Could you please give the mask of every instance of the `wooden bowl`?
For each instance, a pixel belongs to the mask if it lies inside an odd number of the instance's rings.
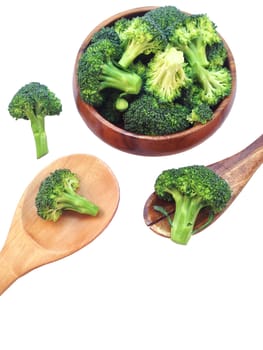
[[[230,70],[232,77],[232,89],[231,94],[222,101],[214,112],[213,119],[204,125],[196,125],[184,131],[169,135],[161,136],[148,136],[135,134],[124,130],[124,129],[113,124],[108,121],[92,106],[84,102],[80,97],[77,77],[78,61],[88,45],[94,33],[98,31],[105,26],[111,25],[117,20],[123,17],[130,18],[135,16],[142,15],[156,7],[151,6],[147,7],[141,7],[124,11],[110,17],[99,24],[90,32],[83,42],[79,50],[75,61],[73,79],[73,88],[74,96],[77,108],[81,116],[86,124],[95,135],[108,144],[122,151],[134,154],[146,156],[157,156],[175,154],[191,148],[199,144],[212,135],[223,123],[231,108],[235,97],[236,89],[236,71],[235,62],[231,51],[226,42],[223,40],[228,53],[227,64]]]

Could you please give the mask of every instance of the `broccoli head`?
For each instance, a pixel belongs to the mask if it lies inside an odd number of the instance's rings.
[[[183,52],[186,60],[191,65],[194,82],[198,83],[202,91],[201,97],[202,101],[214,106],[231,93],[232,83],[232,78],[229,69],[225,66],[226,54],[226,50],[222,47],[223,42],[216,29],[215,24],[211,21],[207,15],[201,14],[197,15],[188,15],[180,25],[171,30],[170,43]],[[212,61],[210,65],[209,59]]]
[[[80,185],[80,180],[78,176],[69,169],[57,169],[48,175],[41,183],[35,199],[35,203],[38,215],[44,220],[56,222],[60,218],[64,211],[73,211],[82,214],[96,216],[99,211],[99,207],[89,200],[76,192]]]
[[[210,68],[215,68],[225,66],[225,65],[227,58],[227,50],[222,39],[220,41],[213,44],[207,46],[206,53]]]
[[[174,30],[175,27],[180,25],[181,23],[187,16],[189,15],[184,12],[180,10],[176,7],[171,5],[167,5],[163,6],[157,7],[147,12],[144,16],[145,18],[150,20],[159,28],[163,31],[167,38],[169,39],[171,27]]]
[[[90,41],[91,45],[92,44],[100,40],[107,39],[116,44],[116,45],[120,45],[120,40],[119,36],[113,27],[108,26],[104,26],[106,27],[103,27],[98,31],[94,33]]]
[[[202,208],[209,208],[211,215],[211,219],[217,213],[221,212],[226,206],[231,197],[231,189],[227,182],[213,171],[207,167],[200,165],[195,165],[178,168],[174,168],[163,171],[157,178],[154,186],[156,195],[161,199],[175,202],[175,213],[172,220],[171,231],[171,239],[175,242],[181,244],[187,244],[193,233],[195,233],[194,228],[197,217]]]
[[[139,94],[142,84],[142,80],[140,76],[133,72],[128,71],[116,63],[120,57],[122,51],[119,45],[108,39],[101,39],[90,45],[86,49],[83,53],[80,58],[77,72],[80,95],[83,100],[84,101],[96,107],[102,105],[105,100],[105,97],[103,93],[104,90],[109,88],[118,90],[125,94]]]
[[[208,104],[204,103],[200,103],[193,108],[187,119],[188,119],[189,122],[193,124],[205,124],[213,118],[213,111],[211,107]]]
[[[123,114],[124,129],[137,134],[153,136],[160,136],[175,133],[189,128],[192,124],[186,119],[190,112],[187,107],[177,103],[164,102],[160,103],[153,95],[147,94],[142,94],[131,102],[128,109]]]
[[[45,85],[36,82],[32,82],[19,89],[10,102],[8,108],[10,115],[16,119],[25,119],[30,121],[32,131],[34,136],[37,158],[40,158],[48,153],[47,135],[45,129],[45,117],[49,115],[59,115],[62,110],[62,105],[60,99]]]
[[[148,55],[156,52],[163,49],[167,45],[167,40],[163,31],[158,28],[154,22],[149,18],[142,16],[137,16],[130,19],[121,19],[116,21],[114,27],[119,36],[123,50],[123,52],[119,62],[120,65],[127,68],[133,63],[135,59],[141,55]]]
[[[183,52],[172,46],[169,45],[162,51],[157,52],[149,63],[147,67],[146,73],[145,90],[151,93],[155,96],[161,101],[166,102],[172,102],[176,98],[178,98],[181,94],[182,89],[191,83],[192,81],[190,77],[187,73],[187,69],[185,64]]]

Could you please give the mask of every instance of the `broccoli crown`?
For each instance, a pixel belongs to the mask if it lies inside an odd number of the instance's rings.
[[[194,165],[178,168],[174,168],[163,171],[156,180],[155,187],[156,194],[163,199],[170,201],[177,199],[178,196],[186,196],[201,202],[203,207],[211,207],[214,213],[217,213],[223,210],[229,200],[231,195],[231,191],[227,182],[208,167],[200,165]]]
[[[60,99],[56,97],[56,95],[45,85],[41,84],[37,82],[32,82],[21,87],[14,96],[9,104],[8,108],[10,115],[16,119],[27,119],[32,120],[36,118],[43,118],[48,115],[58,115],[62,110],[62,105]]]
[[[184,21],[181,22],[181,25],[176,26],[171,30],[171,34],[169,38],[172,44],[173,44],[184,52],[185,55],[191,66],[197,63],[207,67],[208,63],[206,49],[207,45],[211,45],[222,40],[217,32],[215,24],[210,19],[206,14],[199,14],[197,15],[190,15],[185,17]]]
[[[232,85],[232,77],[230,71],[226,67],[214,68],[209,69],[196,64],[193,68],[194,73],[198,80],[201,87],[200,96],[201,101],[207,103],[211,106],[214,106],[220,102],[223,98],[227,96],[231,93]]]
[[[213,107],[231,93],[232,83],[232,78],[229,69],[225,66],[226,52],[223,42],[216,29],[216,25],[211,21],[207,15],[203,14],[197,15],[190,15],[186,17],[182,24],[171,30],[170,42],[183,52],[186,60],[191,65],[193,76],[193,81],[198,84],[202,90],[200,94],[201,101],[207,103]]]
[[[113,27],[106,26],[104,27],[103,27],[98,31],[94,33],[90,41],[91,44],[103,39],[109,39],[111,42],[117,44],[115,45],[120,45],[120,40],[119,36]]]
[[[143,93],[133,101],[130,103],[129,108],[125,111],[123,115],[124,129],[133,133],[154,136],[167,135],[184,130],[190,127],[191,125],[187,118],[189,111],[187,107],[179,104],[166,102],[160,103],[153,95],[145,94]]]
[[[56,222],[61,216],[65,210],[75,211],[76,212],[93,216],[98,215],[99,207],[87,199],[81,196],[76,192],[79,187],[80,183],[78,176],[69,169],[57,169],[44,179],[40,185],[38,192],[35,199],[35,203],[38,215],[45,220]]]
[[[31,82],[19,89],[10,102],[8,108],[10,115],[16,119],[23,119],[30,120],[35,142],[37,157],[38,159],[48,153],[47,137],[45,130],[45,117],[49,115],[59,115],[62,110],[62,105],[60,99],[45,85],[41,84],[38,82]]]
[[[187,86],[192,82],[191,78],[187,75],[187,71],[185,63],[184,58],[183,52],[172,46],[168,45],[165,50],[157,52],[147,66],[146,75],[145,87],[146,91],[151,93],[162,101],[167,102],[172,102],[176,98],[180,96],[182,88]]]
[[[194,124],[198,123],[205,124],[213,118],[213,111],[211,107],[206,103],[200,103],[193,108],[187,119],[190,123]]]
[[[101,91],[108,88],[116,89],[128,94],[138,94],[141,88],[142,82],[141,78],[136,73],[128,71],[119,65],[115,63],[119,58],[122,52],[120,46],[108,39],[101,39],[88,46],[80,58],[77,73],[80,92],[80,95],[83,100],[88,103],[95,106],[100,106],[104,101],[104,95]]]
[[[208,45],[206,49],[206,53],[210,68],[215,68],[224,66],[227,58],[227,51],[225,46],[223,40],[219,40],[221,41],[215,43],[211,45]]]
[[[227,182],[213,171],[207,167],[200,165],[195,165],[178,168],[174,168],[163,171],[157,178],[154,186],[156,195],[162,199],[175,202],[176,208],[171,228],[171,238],[175,243],[186,244],[194,232],[194,228],[197,216],[202,208],[209,208],[212,215],[221,212],[226,206],[231,197],[231,190]]]
[[[188,15],[177,8],[177,7],[169,5],[167,5],[165,6],[158,7],[149,11],[144,15],[147,20],[148,18],[155,23],[156,27],[157,27],[164,32],[168,39],[169,37],[171,28],[174,28],[173,29],[181,24]]]
[[[167,40],[164,34],[155,24],[150,18],[143,16],[137,16],[130,19],[121,19],[116,22],[114,27],[120,38],[121,44],[123,48],[123,53],[119,61],[119,64],[124,67],[129,67],[131,63],[133,63],[136,58],[142,54],[147,55],[151,54],[163,49],[167,43]]]

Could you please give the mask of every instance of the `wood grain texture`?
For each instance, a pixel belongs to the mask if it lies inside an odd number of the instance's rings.
[[[214,221],[219,218],[239,194],[256,171],[263,162],[263,135],[262,135],[243,150],[236,154],[225,159],[207,166],[210,168],[227,181],[231,188],[232,192],[231,198],[226,208],[221,212],[215,216]],[[152,231],[165,237],[170,237],[170,227],[167,218],[153,209],[153,206],[158,205],[164,207],[169,214],[173,216],[176,209],[175,205],[159,199],[153,192],[146,201],[143,214],[145,223]],[[208,210],[205,209],[200,212],[196,222],[195,229],[199,228],[207,221],[208,215]]]
[[[65,257],[79,250],[91,242],[105,229],[112,219],[117,209],[119,201],[119,186],[117,180],[109,167],[99,159],[91,155],[79,154],[64,157],[57,160],[44,169],[34,178],[25,191],[18,204],[15,212],[6,241],[0,253],[0,295],[18,278],[35,268],[40,266]],[[88,198],[99,206],[99,213],[96,217],[70,212],[64,213],[57,222],[49,222],[42,219],[37,215],[35,204],[35,198],[41,181],[53,171],[59,168],[68,168],[80,176],[80,186],[78,193]]]
[[[79,49],[75,62],[73,76],[73,89],[75,101],[79,113],[86,124],[95,135],[108,144],[124,152],[140,155],[149,156],[157,156],[175,154],[191,148],[199,144],[212,135],[222,124],[229,113],[234,101],[236,92],[236,68],[233,55],[227,43],[223,40],[228,53],[227,64],[230,70],[232,78],[232,89],[231,94],[222,101],[214,113],[213,119],[204,125],[197,125],[187,130],[170,135],[153,137],[149,136],[139,135],[125,131],[124,129],[109,122],[102,116],[97,111],[94,107],[84,102],[80,97],[77,76],[78,62],[82,54],[88,45],[94,33],[101,29],[102,27],[113,24],[115,21],[123,17],[129,18],[138,15],[142,15],[146,12],[157,7],[142,7],[121,12],[107,19],[95,27],[84,40]]]

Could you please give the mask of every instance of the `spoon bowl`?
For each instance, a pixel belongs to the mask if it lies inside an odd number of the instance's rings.
[[[17,206],[6,241],[0,253],[0,295],[18,278],[37,267],[57,260],[67,256],[79,250],[91,242],[105,229],[112,219],[117,209],[119,201],[119,186],[117,180],[109,167],[102,161],[94,156],[82,154],[76,154],[63,157],[55,161],[41,171],[32,181],[26,189],[21,198]],[[64,212],[57,222],[46,221],[38,216],[35,205],[35,198],[39,188],[40,183],[53,171],[59,168],[67,168],[76,173],[80,178],[80,186],[78,193],[89,199],[99,206],[99,213],[96,217],[70,212]]]
[[[255,172],[263,162],[263,135],[262,135],[244,149],[236,154],[207,166],[228,182],[232,192],[231,198],[224,210],[217,214],[215,216],[209,226],[222,215],[225,211],[232,203],[244,187]],[[146,201],[143,212],[145,224],[154,232],[165,237],[170,238],[170,225],[166,216],[154,210],[154,206],[160,206],[164,208],[169,215],[173,216],[176,208],[175,204],[159,199],[154,191]],[[209,210],[203,208],[199,214],[196,221],[195,228],[200,232],[204,229],[203,226],[208,220]]]

